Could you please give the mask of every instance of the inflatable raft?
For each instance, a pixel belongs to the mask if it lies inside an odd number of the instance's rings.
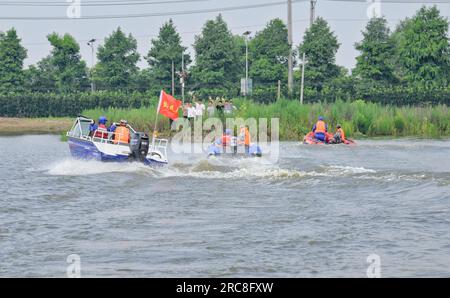
[[[335,145],[339,144],[350,145],[357,145],[354,141],[350,139],[346,139],[342,142],[338,143],[335,142],[334,139],[333,135],[330,133],[326,133],[326,136],[325,141],[323,141],[316,139],[313,132],[309,132],[304,138],[303,142],[304,144],[313,145]]]

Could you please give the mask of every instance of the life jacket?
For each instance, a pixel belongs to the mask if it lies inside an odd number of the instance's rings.
[[[124,143],[128,144],[130,139],[130,132],[128,128],[124,126],[120,126],[116,128],[115,132],[114,143],[116,144],[120,143]]]
[[[230,144],[231,140],[230,136],[228,135],[223,135],[222,138],[222,145],[225,146],[229,144]]]
[[[345,134],[343,129],[342,128],[338,128],[340,129],[337,129],[337,133],[339,133],[341,137],[342,140],[345,140]]]
[[[99,124],[99,125],[96,131],[95,136],[96,138],[100,138],[104,139],[108,138],[108,133],[107,128],[105,124]]]
[[[324,121],[320,120],[316,123],[316,128],[315,133],[326,133],[326,125]]]
[[[244,143],[245,145],[249,146],[250,144],[250,134],[248,129],[246,128],[241,128],[240,133],[240,141]]]

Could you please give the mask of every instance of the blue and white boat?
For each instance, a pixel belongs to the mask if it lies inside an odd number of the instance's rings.
[[[167,150],[168,140],[153,138],[151,143],[148,134],[137,132],[129,125],[127,124],[130,134],[130,143],[122,143],[114,141],[114,132],[96,131],[90,131],[90,126],[93,120],[82,116],[78,116],[75,121],[71,129],[67,134],[68,142],[71,154],[76,158],[91,160],[119,162],[141,162],[147,165],[156,166],[166,165],[168,163],[167,156]]]

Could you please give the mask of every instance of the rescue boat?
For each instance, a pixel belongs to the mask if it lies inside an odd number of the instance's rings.
[[[332,134],[328,133],[326,133],[325,137],[326,135],[325,141],[323,141],[316,139],[313,132],[310,132],[304,137],[303,142],[304,144],[313,145],[329,145],[333,144],[334,145],[338,144],[351,145],[356,145],[356,144],[353,140],[349,139],[345,139],[343,142],[339,143],[334,142],[333,139],[334,138]]]
[[[114,132],[107,132],[103,130],[94,131],[90,131],[90,124],[93,123],[93,120],[83,116],[78,116],[75,121],[70,131],[66,132],[71,155],[76,158],[90,160],[96,160],[106,162],[140,162],[147,165],[154,166],[162,166],[168,164],[167,155],[167,148],[168,140],[153,138],[151,143],[148,133],[136,132],[128,123],[126,127],[130,130],[130,139],[129,143],[115,141]]]

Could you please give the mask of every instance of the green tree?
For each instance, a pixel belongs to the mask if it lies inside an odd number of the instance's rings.
[[[276,92],[278,79],[286,84],[288,68],[287,64],[290,48],[288,41],[288,31],[286,26],[281,19],[275,19],[270,21],[264,29],[256,34],[254,39],[249,43],[251,65],[250,70],[250,76],[255,80],[255,90],[259,97],[261,97],[265,94],[264,98],[260,98],[263,101],[267,101],[276,100]]]
[[[367,25],[365,31],[362,32],[363,38],[361,42],[355,44],[355,47],[361,54],[356,58],[357,62],[352,74],[364,85],[369,84],[382,85],[395,83],[394,68],[391,59],[394,52],[394,48],[393,43],[390,37],[390,32],[385,18],[377,18],[375,17],[370,20]]]
[[[190,55],[185,52],[187,48],[181,45],[181,38],[176,29],[172,20],[171,19],[161,27],[157,38],[151,40],[152,47],[145,58],[150,66],[150,74],[154,77],[159,89],[164,88],[171,88],[172,72],[172,62],[174,65],[174,71],[181,71],[182,67],[182,53],[185,53],[184,58],[185,68],[191,61]]]
[[[319,17],[315,21],[311,27],[305,32],[303,40],[299,47],[299,53],[301,58],[304,52],[307,60],[305,71],[305,86],[319,91],[328,83],[340,75],[341,72],[339,67],[335,63],[335,57],[340,45],[335,34],[331,30],[327,22],[323,19]]]
[[[242,72],[240,63],[242,54],[239,50],[240,48],[221,15],[219,15],[216,19],[207,21],[203,28],[201,35],[196,37],[194,46],[196,57],[196,65],[192,67],[192,79],[194,80],[199,96],[204,98],[210,96],[237,96],[239,87],[239,76]]]
[[[0,32],[0,93],[14,92],[23,89],[24,81],[23,63],[25,58],[27,57],[27,51],[21,44],[21,39],[17,35],[16,29],[12,28],[4,34]]]
[[[120,27],[105,39],[104,45],[100,46],[99,45],[97,57],[99,61],[95,67],[93,73],[93,77],[96,84],[97,88],[101,89],[120,90],[128,90],[133,88],[139,70],[136,64],[141,57],[137,51],[137,41],[130,33],[127,37]]]
[[[69,33],[61,36],[56,33],[53,33],[47,36],[48,39],[53,48],[50,55],[42,60],[38,65],[38,68],[31,68],[29,71],[29,75],[31,75],[32,85],[37,86],[36,82],[43,82],[44,86],[40,86],[41,91],[49,91],[68,92],[85,91],[89,86],[89,81],[87,75],[87,70],[86,63],[81,60],[80,49],[79,45],[73,37]],[[53,88],[56,90],[44,90],[44,87]]]
[[[397,55],[398,62],[405,80],[409,86],[430,88],[439,87],[447,87],[449,83],[450,67],[450,48],[448,38],[448,33],[449,23],[447,19],[441,16],[439,10],[435,7],[428,8],[424,6],[418,11],[414,17],[401,23],[401,26],[396,35]]]
[[[56,84],[57,80],[56,73],[57,75],[57,69],[52,60],[52,56],[47,56],[38,62],[36,66],[32,65],[27,69],[25,71],[26,82],[25,86],[27,90],[35,92],[56,92],[57,90]]]

